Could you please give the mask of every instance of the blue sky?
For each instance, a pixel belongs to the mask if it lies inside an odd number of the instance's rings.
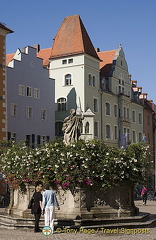
[[[0,21],[6,24],[8,28],[12,29],[14,33],[7,35],[7,53],[11,53],[15,52],[17,48],[21,49],[26,46],[32,46],[37,43],[41,44],[41,48],[48,48],[52,46],[54,36],[55,36],[64,18],[72,15],[79,14],[92,41],[94,47],[99,47],[101,52],[118,48],[119,44],[122,44],[125,54],[130,74],[132,75],[132,80],[137,80],[139,87],[143,87],[143,92],[148,93],[148,99],[152,100],[156,103],[156,78],[154,68],[155,70],[156,40],[156,0],[95,0],[97,1],[83,0],[76,1],[68,0],[65,1],[61,0],[57,1],[51,0],[0,0],[0,11],[1,9]]]

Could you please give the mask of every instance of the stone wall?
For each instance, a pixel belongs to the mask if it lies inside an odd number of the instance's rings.
[[[60,206],[60,210],[56,210],[56,219],[69,219],[73,220],[84,219],[107,218],[127,216],[132,216],[138,213],[138,209],[135,207],[133,197],[133,183],[129,181],[121,181],[114,186],[110,188],[102,188],[94,186],[85,186],[77,187],[74,189],[64,191],[64,190],[60,188],[56,191],[56,195]],[[14,190],[11,195],[10,204],[8,208],[6,209],[6,213],[13,215],[17,215],[21,217],[30,217],[30,210],[27,209],[28,204],[34,191],[34,186],[26,186],[26,192],[24,193],[20,192],[20,190]]]

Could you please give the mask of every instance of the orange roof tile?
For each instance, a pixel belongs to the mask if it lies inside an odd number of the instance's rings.
[[[44,59],[43,60],[43,65],[46,66],[49,64],[49,60],[51,53],[51,48],[46,48],[48,49],[42,49],[37,53],[37,57]]]
[[[64,56],[80,54],[81,53],[85,53],[99,60],[98,56],[95,50],[86,30],[79,15],[73,15],[75,16],[70,16],[65,18],[56,35],[54,39],[54,42],[52,48],[51,58],[55,58]]]
[[[7,54],[6,57],[6,65],[7,67],[9,63],[13,58],[15,54],[16,53],[10,53],[12,54]]]
[[[97,52],[97,53],[99,57],[102,61],[100,63],[100,72],[106,77],[110,76],[109,75],[109,73],[112,67],[114,56],[115,58],[116,52],[118,50],[109,50],[111,51]]]

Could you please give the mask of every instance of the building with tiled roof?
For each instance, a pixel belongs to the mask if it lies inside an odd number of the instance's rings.
[[[29,145],[35,146],[42,143],[53,139],[55,135],[55,99],[54,101],[55,94],[55,90],[54,79],[49,79],[49,73],[48,69],[44,68],[43,65],[44,61],[37,56],[36,45],[34,48],[29,46],[22,49],[24,50],[17,49],[16,53],[7,55],[7,104],[8,126],[7,132],[8,136],[8,140],[13,140],[17,141],[26,140]]]
[[[73,15],[75,16],[70,16],[65,18],[56,35],[54,39],[50,58],[56,58],[65,56],[71,56],[81,54],[87,54],[99,60],[98,56],[95,50],[87,32],[85,28],[79,15]]]

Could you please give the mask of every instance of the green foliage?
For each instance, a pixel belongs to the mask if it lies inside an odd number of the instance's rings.
[[[60,185],[65,189],[71,186],[75,186],[81,184],[92,185],[94,184],[102,186],[111,186],[115,181],[119,181],[127,179],[136,182],[143,182],[145,177],[145,170],[149,167],[146,159],[147,153],[147,149],[144,144],[140,143],[136,144],[132,144],[125,150],[118,149],[105,145],[104,142],[97,140],[87,141],[81,140],[69,146],[65,146],[61,140],[55,140],[33,149],[29,148],[23,143],[14,143],[5,147],[0,159],[0,170],[4,175],[7,183],[13,188],[17,188],[26,183],[35,184],[38,182],[51,182],[57,186]]]

